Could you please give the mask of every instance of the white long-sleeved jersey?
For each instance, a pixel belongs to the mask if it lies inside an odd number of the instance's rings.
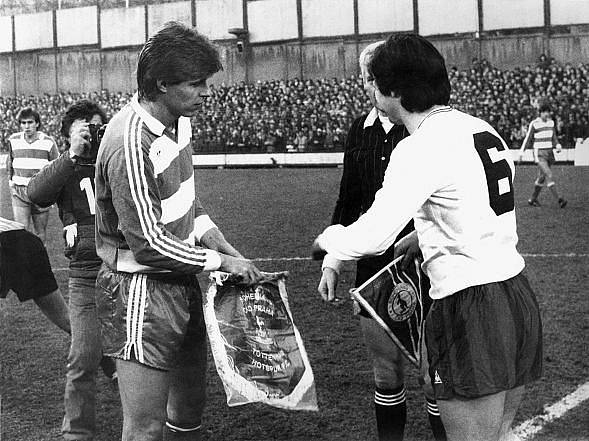
[[[346,227],[335,225],[329,227],[317,238],[321,247],[340,260],[354,260],[366,255],[381,254],[390,246],[402,228],[413,217],[424,259],[423,268],[431,281],[430,296],[435,299],[443,298],[469,286],[505,280],[518,274],[524,267],[523,259],[516,249],[517,239],[513,189],[514,166],[505,143],[488,123],[448,107],[442,107],[431,112],[413,134],[399,143],[392,153],[381,190],[377,192],[373,206],[354,223]]]

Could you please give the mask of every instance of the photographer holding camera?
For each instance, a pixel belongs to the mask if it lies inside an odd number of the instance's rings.
[[[66,139],[69,148],[35,175],[28,185],[28,197],[39,206],[48,206],[57,202],[64,229],[66,256],[70,259],[69,270],[69,306],[72,336],[67,368],[64,404],[66,409],[61,433],[68,440],[93,439],[95,429],[96,373],[100,364],[107,378],[116,379],[115,363],[111,358],[103,357],[95,301],[95,281],[102,262],[96,253],[95,238],[95,201],[94,190],[95,160],[100,141],[99,137],[107,120],[105,112],[96,104],[88,100],[80,100],[69,107],[62,119],[61,132]]]

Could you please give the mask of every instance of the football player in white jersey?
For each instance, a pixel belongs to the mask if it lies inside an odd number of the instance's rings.
[[[514,165],[505,142],[488,123],[449,107],[450,85],[443,57],[430,42],[418,35],[405,34],[392,36],[376,50],[369,67],[375,81],[376,106],[387,114],[391,122],[404,124],[411,135],[400,142],[392,152],[381,190],[377,192],[373,205],[355,222],[349,226],[331,225],[319,236],[314,245],[314,254],[319,256],[321,249],[341,260],[356,260],[363,256],[380,254],[392,245],[400,230],[413,217],[418,242],[424,258],[423,267],[431,282],[430,295],[434,300],[426,321],[426,341],[430,376],[448,439],[490,441],[508,439],[510,426],[522,398],[524,385],[541,377],[542,335],[540,315],[535,295],[523,273],[524,261],[516,249],[517,240],[513,188]]]

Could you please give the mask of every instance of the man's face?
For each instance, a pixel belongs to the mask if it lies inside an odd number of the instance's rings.
[[[392,123],[397,124],[402,124],[402,121],[400,117],[400,99],[392,95],[383,95],[380,91],[375,82],[374,91],[375,103],[375,107],[381,112],[387,116]]]
[[[372,106],[376,106],[375,97],[375,92],[374,79],[368,70],[367,66],[361,64],[361,74],[363,83],[363,87],[369,98]]]
[[[544,111],[540,113],[541,118],[543,121],[547,121],[548,120],[550,116],[550,112],[548,111]]]
[[[163,102],[170,113],[176,117],[183,116],[189,117],[196,115],[201,108],[203,103],[210,94],[207,79],[197,79],[166,86],[166,92],[163,96]]]
[[[95,125],[102,126],[104,123],[101,116],[98,114],[96,114],[92,116],[92,117],[88,122],[90,123],[88,124],[93,124]]]
[[[32,116],[31,118],[23,118],[19,121],[21,129],[25,134],[27,137],[31,137],[35,136],[36,133],[39,125]]]

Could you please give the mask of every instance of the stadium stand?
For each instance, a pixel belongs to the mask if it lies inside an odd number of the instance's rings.
[[[251,83],[223,84],[211,88],[213,98],[206,103],[204,111],[193,120],[194,154],[218,153],[297,152],[342,151],[347,131],[353,119],[370,108],[359,77],[352,77],[341,79],[276,80]],[[574,148],[576,138],[589,138],[589,64],[561,64],[542,55],[536,64],[510,70],[502,70],[492,66],[485,60],[474,59],[469,70],[449,69],[453,91],[451,101],[455,107],[489,121],[509,144],[511,148],[519,148],[530,122],[534,117],[539,102],[548,102],[552,107],[559,140],[564,148]],[[21,107],[30,106],[38,110],[42,117],[43,130],[55,137],[61,149],[65,144],[59,133],[60,116],[71,103],[81,98],[88,98],[99,103],[110,117],[130,99],[131,93],[102,91],[81,94],[63,93],[39,96],[0,96],[0,115],[4,123],[0,130],[0,148],[6,152],[8,135],[20,130],[15,117]]]

